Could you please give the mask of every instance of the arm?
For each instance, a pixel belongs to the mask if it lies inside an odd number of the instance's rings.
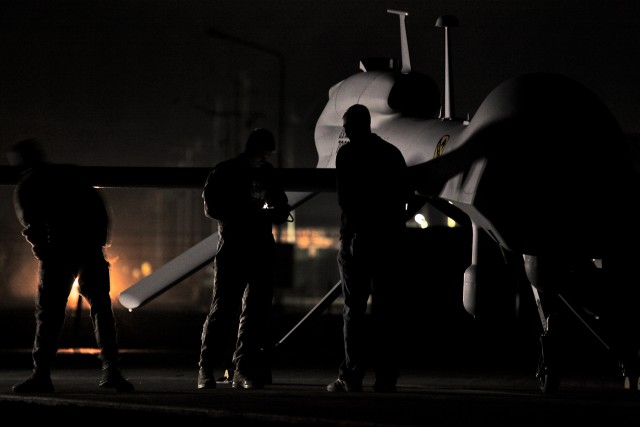
[[[40,195],[34,193],[35,187],[28,182],[24,182],[17,185],[14,195],[14,205],[17,217],[23,227],[22,234],[32,247],[32,252],[36,258],[42,260],[48,250],[49,242],[48,222],[45,210],[40,203],[41,199]]]

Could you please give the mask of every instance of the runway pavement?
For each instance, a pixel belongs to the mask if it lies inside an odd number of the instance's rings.
[[[0,310],[1,324],[22,326],[5,328],[0,348],[0,412],[4,419],[24,422],[95,422],[175,425],[244,426],[442,426],[595,426],[640,425],[640,394],[624,391],[616,361],[591,337],[578,329],[573,330],[561,344],[565,362],[560,389],[553,395],[542,394],[535,376],[538,354],[537,331],[514,321],[483,325],[439,316],[432,316],[403,334],[401,376],[396,393],[373,393],[371,371],[365,379],[365,390],[360,393],[328,393],[325,386],[336,378],[341,354],[341,317],[333,313],[324,313],[272,351],[273,383],[260,390],[237,390],[224,383],[214,390],[198,390],[196,384],[199,337],[203,313],[142,311],[131,313],[118,312],[123,372],[137,388],[133,393],[119,393],[99,388],[100,366],[95,349],[83,350],[94,344],[89,321],[85,319],[81,325],[67,324],[53,374],[55,394],[19,395],[11,392],[11,386],[30,375],[30,352],[32,311],[16,312]],[[279,317],[275,335],[281,337],[301,316]]]
[[[177,422],[187,425],[244,426],[306,425],[313,426],[506,426],[625,425],[640,425],[640,395],[623,390],[621,379],[611,370],[597,369],[592,372],[576,371],[566,373],[558,392],[552,395],[542,394],[535,378],[535,367],[513,365],[502,367],[481,362],[471,366],[432,366],[416,367],[403,371],[397,393],[373,393],[369,374],[365,379],[365,391],[358,393],[328,393],[324,387],[336,377],[336,367],[327,363],[295,364],[276,362],[273,369],[273,383],[260,390],[233,389],[229,384],[219,383],[215,390],[197,390],[194,354],[179,352],[123,351],[123,371],[137,389],[131,393],[119,393],[99,388],[99,364],[94,355],[67,350],[60,354],[53,379],[56,390],[53,394],[21,395],[11,393],[11,385],[29,376],[29,355],[27,351],[6,351],[1,354],[4,363],[0,373],[0,411],[5,419],[13,419],[21,422],[58,420],[62,422],[97,421],[113,423],[136,423],[173,425]]]

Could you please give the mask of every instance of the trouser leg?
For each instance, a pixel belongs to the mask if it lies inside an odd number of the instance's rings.
[[[49,374],[56,356],[61,332],[64,324],[67,300],[74,280],[73,274],[61,267],[51,263],[41,263],[40,268],[35,310],[36,328],[32,354],[34,368],[34,372]]]
[[[338,264],[340,272],[344,300],[343,313],[343,324],[344,358],[339,370],[339,377],[345,381],[354,383],[361,382],[364,376],[365,326],[365,319],[369,294],[369,282],[366,275],[358,266],[352,256],[352,246],[343,243],[338,256]]]
[[[232,353],[229,349],[235,345],[237,330],[237,317],[244,288],[244,283],[237,276],[237,271],[232,265],[226,266],[226,251],[220,250],[214,263],[214,282],[210,307],[202,329],[199,368],[212,375],[215,365],[220,364],[226,368],[229,368],[229,358]]]
[[[110,280],[109,263],[105,260],[101,248],[85,258],[79,270],[78,281],[81,294],[91,306],[90,313],[95,338],[100,351],[100,358],[102,362],[102,376],[99,384],[101,387],[112,388],[120,392],[130,392],[134,390],[134,386],[122,376],[119,367],[119,354],[115,320],[110,295]]]
[[[113,367],[117,364],[119,355],[117,339],[116,324],[112,308],[110,293],[110,279],[109,264],[102,256],[100,251],[100,257],[97,257],[84,265],[80,270],[78,279],[79,281],[80,292],[87,301],[90,306],[90,314],[95,338],[98,346],[101,352],[100,358],[105,363],[110,363]]]
[[[388,289],[392,283],[385,280],[383,283],[379,283],[374,291],[372,298],[373,342],[372,350],[373,354],[373,360],[376,382],[386,384],[396,384],[399,374],[399,361],[398,352],[401,351],[401,346],[398,340],[398,331],[399,311],[396,306],[392,288]]]
[[[202,328],[200,354],[198,366],[208,372],[213,372],[214,368],[219,365],[226,369],[231,368],[237,328],[233,316],[237,314],[237,310],[226,310],[225,304],[220,302],[219,297],[214,295],[206,318]]]
[[[264,266],[268,269],[265,273],[265,279],[251,280],[243,297],[241,314],[239,320],[238,335],[234,360],[237,370],[247,375],[254,376],[262,375],[268,366],[269,334],[269,326],[273,293],[273,284],[269,272],[273,266]]]
[[[389,239],[389,243],[391,250],[377,253],[376,258],[372,288],[373,349],[376,383],[389,385],[396,384],[399,374],[400,352],[402,347],[399,341],[402,311],[401,306],[401,294],[404,284],[404,267],[402,263],[404,247],[404,242],[399,235]]]

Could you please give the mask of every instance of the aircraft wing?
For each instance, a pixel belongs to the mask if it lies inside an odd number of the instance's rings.
[[[92,185],[102,188],[193,188],[202,189],[212,168],[177,167],[111,167],[85,166],[84,168]],[[213,260],[217,250],[218,234],[214,233],[167,263],[151,275],[144,278],[118,295],[120,303],[129,310],[139,307],[163,293]],[[335,169],[276,168],[271,171],[283,185],[287,193],[290,204],[293,210],[322,191],[335,191]],[[0,185],[16,185],[20,177],[17,169],[11,166],[0,166]]]
[[[193,167],[128,167],[106,166],[84,166],[85,171],[93,186],[107,188],[115,187],[120,188],[203,188],[211,168]],[[331,169],[301,168],[275,168],[272,172],[288,192],[302,192],[335,191],[335,171]],[[0,185],[15,185],[19,179],[19,174],[16,168],[9,166],[0,166]]]

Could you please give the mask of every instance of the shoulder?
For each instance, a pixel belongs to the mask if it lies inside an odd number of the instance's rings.
[[[218,169],[222,169],[233,166],[234,164],[238,162],[238,158],[232,158],[230,159],[222,160],[214,166],[214,170]]]
[[[384,147],[388,149],[395,148],[397,148],[395,146],[375,133],[371,133],[371,142],[375,144],[377,144]]]
[[[352,154],[357,149],[356,145],[358,145],[355,143],[350,141],[340,145],[337,151],[337,156],[344,156]]]
[[[398,155],[402,156],[402,153],[400,149],[390,142],[384,139],[376,134],[372,134],[372,141],[380,146],[381,150],[385,150],[385,152],[394,155]]]
[[[220,162],[215,165],[211,171],[211,174],[216,173],[223,173],[231,170],[235,170],[241,167],[242,163],[237,157],[235,158],[227,159]]]

